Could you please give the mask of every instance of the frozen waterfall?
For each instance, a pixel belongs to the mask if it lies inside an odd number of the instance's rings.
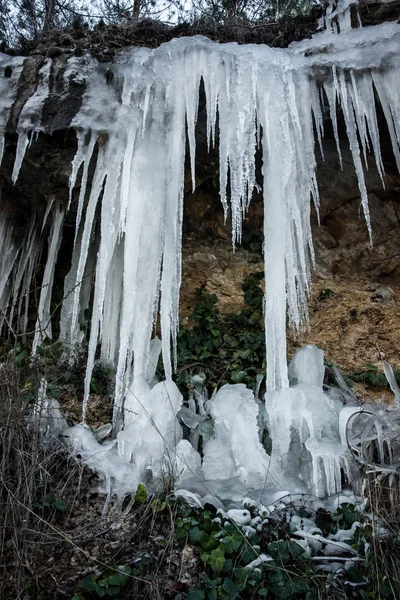
[[[86,85],[82,105],[71,125],[77,133],[77,149],[70,176],[70,209],[79,175],[80,183],[71,271],[66,277],[60,327],[62,341],[71,353],[82,341],[81,321],[90,301],[92,279],[87,276],[95,268],[83,414],[84,418],[96,353],[99,346],[102,360],[116,365],[114,420],[115,443],[102,447],[96,459],[96,441],[82,424],[68,433],[76,445],[85,445],[92,466],[104,475],[110,493],[110,473],[116,470],[124,474],[129,463],[130,476],[121,476],[120,494],[126,493],[126,485],[156,480],[168,455],[182,487],[224,498],[264,489],[266,479],[271,489],[312,490],[320,497],[341,490],[341,473],[349,474],[348,454],[339,437],[339,403],[322,392],[323,359],[310,347],[295,359],[288,376],[286,348],[286,320],[295,331],[308,323],[307,296],[311,286],[310,267],[314,261],[310,221],[311,200],[318,212],[319,200],[316,176],[315,140],[322,146],[324,112],[329,111],[340,158],[337,112],[341,108],[357,176],[364,217],[372,240],[364,172],[367,154],[372,151],[383,183],[384,178],[375,103],[380,101],[400,171],[400,25],[393,23],[351,30],[347,2],[343,14],[328,15],[326,31],[282,50],[256,45],[219,44],[202,37],[175,39],[155,49],[134,48],[122,54],[114,65],[101,65],[89,56],[70,59],[65,78]],[[208,144],[219,143],[220,197],[226,215],[232,213],[232,242],[240,241],[242,222],[255,188],[255,151],[262,145],[264,193],[265,319],[267,354],[267,386],[265,423],[274,443],[270,458],[259,440],[260,404],[251,392],[240,385],[222,388],[213,399],[204,401],[203,410],[215,421],[214,434],[204,445],[204,460],[183,438],[177,415],[183,400],[172,379],[178,328],[185,151],[187,134],[193,185],[195,189],[196,123],[201,82],[206,96]],[[19,294],[28,294],[40,243],[42,223],[33,223],[21,247],[14,244],[10,223],[2,217],[0,292],[2,319],[23,329],[25,320]],[[16,180],[30,138],[41,131],[40,119],[52,64],[49,58],[41,69],[37,90],[23,107],[18,126],[19,141],[13,176]],[[65,208],[50,205],[44,221],[50,220],[49,250],[37,322],[46,321],[45,336],[51,336],[50,297]],[[16,91],[23,61],[1,55],[1,66],[13,63],[12,77],[0,80],[0,155],[3,147],[4,129]],[[154,385],[154,373],[161,348],[167,381]],[[156,320],[160,319],[161,345],[153,338]],[[95,159],[95,171],[89,188],[89,163]],[[93,236],[97,217],[100,233],[95,242]],[[106,68],[114,71],[111,83],[105,77]],[[336,32],[335,18],[341,18],[340,34]],[[33,351],[41,340],[35,335]]]

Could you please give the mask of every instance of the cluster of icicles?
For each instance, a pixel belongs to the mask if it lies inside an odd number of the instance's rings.
[[[328,30],[284,50],[255,45],[219,44],[202,37],[176,39],[155,49],[134,48],[121,55],[115,65],[99,65],[91,56],[70,59],[64,77],[86,85],[82,106],[70,125],[76,130],[78,146],[71,170],[69,206],[61,206],[50,198],[43,223],[32,222],[21,245],[14,242],[12,224],[0,216],[0,318],[9,327],[26,334],[28,298],[44,227],[49,225],[48,253],[41,291],[33,349],[51,334],[50,299],[65,215],[72,203],[77,215],[71,270],[66,276],[60,326],[61,340],[70,353],[83,342],[86,310],[91,309],[90,329],[83,415],[84,419],[97,348],[103,361],[115,365],[114,441],[100,445],[84,425],[70,429],[69,435],[85,457],[120,497],[142,482],[157,481],[168,457],[182,485],[201,494],[233,499],[239,492],[270,489],[311,490],[321,497],[341,491],[341,471],[349,473],[349,463],[339,430],[340,401],[322,391],[320,351],[308,347],[296,362],[296,374],[289,383],[286,352],[286,318],[296,331],[308,321],[306,296],[310,288],[310,263],[314,260],[310,224],[311,197],[318,212],[319,201],[316,177],[315,136],[322,150],[323,112],[328,108],[341,161],[336,110],[341,107],[357,177],[365,219],[371,235],[364,171],[371,150],[384,185],[375,102],[377,97],[383,109],[397,164],[400,171],[400,26],[394,22],[357,30],[349,27],[349,3],[326,18]],[[265,407],[245,386],[224,386],[212,400],[205,401],[199,390],[186,418],[193,424],[191,442],[182,439],[182,397],[172,381],[178,319],[186,135],[189,143],[193,188],[195,184],[196,123],[201,82],[206,97],[208,145],[213,145],[218,134],[220,169],[220,197],[225,213],[231,212],[233,243],[240,242],[242,221],[255,187],[255,151],[262,146],[263,166],[265,283],[265,321],[267,352],[267,390]],[[27,146],[42,129],[41,114],[49,89],[52,60],[47,58],[40,72],[36,90],[24,105],[19,118],[17,150],[13,174],[16,182]],[[12,66],[11,76],[0,80],[0,152],[4,144],[4,130],[23,67],[23,59],[0,55],[1,68]],[[203,458],[197,451],[200,423],[212,418],[215,430],[203,434]],[[270,457],[260,442],[263,422],[267,427],[274,446]],[[157,383],[153,376],[161,349],[167,380]],[[88,187],[89,163],[97,156],[93,178]],[[152,339],[158,318],[162,341]],[[112,82],[104,73],[112,68]],[[76,181],[81,185],[75,199]],[[97,218],[99,234],[94,235]],[[335,30],[339,18],[340,34]]]

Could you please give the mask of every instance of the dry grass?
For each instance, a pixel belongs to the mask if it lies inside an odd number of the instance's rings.
[[[369,562],[372,573],[371,579],[375,582],[375,598],[400,598],[400,472],[385,473],[378,470],[366,472],[365,479],[365,494],[368,500],[369,507],[372,517],[373,534],[371,538],[371,549],[369,555]]]
[[[354,459],[358,466],[362,485],[362,494],[367,500],[366,512],[371,524],[371,533],[366,539],[368,546],[364,550],[367,558],[369,585],[367,598],[400,598],[400,476],[399,449],[398,411],[383,409],[378,413],[369,410],[365,411],[352,416],[347,425],[347,440]],[[354,433],[350,427],[355,424],[358,426]]]
[[[27,429],[25,421],[27,406],[20,392],[20,382],[18,372],[12,367],[2,364],[0,382],[0,533],[1,538],[0,551],[0,598],[6,598],[8,593],[17,593],[18,598],[26,589],[28,581],[35,581],[37,574],[37,544],[58,540],[63,537],[60,525],[65,518],[67,507],[71,509],[80,489],[75,484],[80,480],[81,470],[74,462],[73,466],[67,455],[59,445],[51,442],[43,444],[37,431]]]
[[[175,540],[174,525],[179,504],[173,500],[135,507],[128,513],[121,515],[112,505],[106,515],[102,515],[104,500],[97,493],[98,480],[94,474],[69,456],[57,440],[44,443],[37,431],[26,426],[26,418],[29,408],[22,392],[24,374],[20,367],[2,365],[0,376],[0,599],[64,600],[72,598],[85,576],[92,573],[97,577],[116,565],[139,565],[121,592],[121,598],[136,597],[151,600],[160,600],[169,596],[170,587],[179,577],[182,562],[181,549]]]

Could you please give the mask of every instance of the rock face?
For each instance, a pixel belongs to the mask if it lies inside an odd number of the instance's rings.
[[[290,339],[288,349],[292,352],[303,343],[314,343],[323,348],[328,359],[345,368],[360,368],[367,362],[377,364],[385,358],[399,368],[400,331],[396,325],[400,288],[400,177],[397,171],[387,132],[382,125],[381,132],[382,153],[386,171],[384,189],[374,163],[370,161],[367,178],[373,235],[372,248],[362,214],[356,176],[345,136],[343,123],[338,123],[342,141],[343,167],[341,171],[332,132],[328,128],[324,142],[324,160],[319,161],[318,178],[321,200],[319,224],[315,210],[312,215],[314,243],[316,254],[313,291],[310,303],[311,330],[295,341]],[[13,186],[11,179],[17,140],[18,120],[26,100],[31,97],[37,85],[38,73],[45,63],[45,55],[36,55],[27,58],[19,81],[17,95],[7,122],[5,152],[0,172],[2,205],[14,218],[22,232],[29,222],[33,207],[45,209],[50,195],[64,205],[68,200],[68,183],[71,172],[71,164],[76,148],[75,134],[69,127],[81,104],[85,87],[83,81],[68,74],[67,59],[72,53],[71,44],[66,44],[62,52],[53,53],[48,95],[42,107],[42,131],[26,153],[17,183]],[[233,252],[231,242],[230,223],[225,223],[215,182],[218,177],[218,151],[207,152],[205,128],[205,103],[200,99],[197,138],[196,190],[192,194],[189,167],[186,171],[183,260],[183,280],[181,294],[181,317],[185,318],[193,311],[195,290],[201,285],[217,295],[220,309],[223,314],[241,311],[244,306],[242,283],[247,274],[264,269],[262,255],[240,247]],[[368,21],[368,15],[372,13],[381,21],[398,11],[398,1],[379,3],[379,8],[365,2],[361,8],[362,19]],[[68,271],[68,249],[72,245],[74,216],[72,212],[65,223],[72,233],[65,235],[59,256],[59,267],[64,273]],[[246,220],[257,232],[262,230],[263,208],[261,198],[255,196]],[[382,295],[376,291],[380,285],[390,290]],[[102,68],[106,81],[109,74],[106,64]]]

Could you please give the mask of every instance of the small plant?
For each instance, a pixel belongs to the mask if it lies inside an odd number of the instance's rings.
[[[322,290],[319,295],[319,300],[321,300],[323,301],[328,299],[334,296],[335,294],[336,293],[332,290],[328,288],[326,288]]]
[[[91,392],[97,395],[105,395],[109,393],[112,388],[112,376],[114,372],[112,368],[106,365],[100,364],[96,364],[93,370],[90,386]]]
[[[349,375],[349,376],[353,381],[362,383],[367,384],[378,387],[388,386],[387,380],[384,374],[380,372],[378,366],[368,363],[367,362],[365,369],[356,372]],[[394,368],[393,372],[396,380],[400,384],[400,370]]]
[[[260,283],[264,278],[264,271],[252,273],[246,277],[243,283],[243,291],[245,292],[244,297],[245,301],[252,309],[258,313],[261,313],[262,309],[264,294],[260,287]],[[259,320],[261,314],[257,314],[258,320]]]
[[[273,520],[256,529],[251,527],[246,529],[207,510],[202,513],[188,512],[186,516],[178,519],[176,523],[176,535],[178,540],[192,544],[199,549],[200,559],[204,569],[200,574],[198,586],[190,588],[187,593],[187,600],[215,600],[243,598],[260,598],[279,599],[300,598],[308,600],[316,597],[318,579],[313,570],[311,561],[304,553],[304,548],[288,538],[286,528]]]
[[[337,382],[336,375],[334,369],[337,366],[333,362],[325,358],[324,360],[325,370],[325,374],[324,383],[327,385],[337,386]],[[341,374],[345,382],[350,388],[354,385],[354,381],[348,376],[342,373]]]
[[[332,521],[337,524],[337,529],[345,529],[350,528],[355,522],[359,522],[361,518],[361,514],[354,504],[350,503],[342,503],[332,515]]]
[[[101,598],[105,597],[116,598],[120,596],[121,590],[127,583],[131,574],[131,568],[128,566],[110,566],[105,572],[98,576],[93,574],[86,576],[79,585],[79,591],[74,595],[73,600],[87,600],[95,598]]]
[[[253,252],[257,253],[262,254],[263,249],[264,237],[263,232],[259,229],[257,229],[248,223],[243,223],[242,232],[242,238],[241,243],[242,247]]]
[[[178,369],[176,382],[183,392],[191,387],[191,376],[202,371],[205,375],[209,393],[226,383],[243,383],[254,389],[257,375],[263,371],[265,366],[265,338],[262,326],[262,313],[263,293],[260,284],[264,276],[262,272],[255,272],[246,277],[243,283],[244,298],[247,305],[239,314],[222,317],[217,306],[217,297],[213,294],[209,294],[203,285],[196,291],[196,305],[187,325],[181,328],[178,335]]]
[[[48,493],[41,499],[37,500],[32,503],[32,507],[38,510],[49,509],[53,509],[61,513],[65,513],[67,509],[67,503],[64,499],[55,497],[52,493]]]

